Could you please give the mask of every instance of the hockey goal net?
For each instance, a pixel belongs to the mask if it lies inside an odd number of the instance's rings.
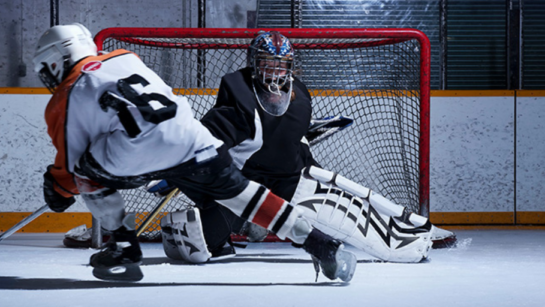
[[[313,100],[313,117],[318,118],[339,115],[352,118],[354,122],[352,126],[311,147],[317,161],[326,169],[331,170],[372,189],[395,202],[423,215],[428,215],[429,184],[429,83],[430,55],[429,40],[422,32],[412,29],[265,29],[279,31],[290,39],[295,49],[295,75],[307,85]],[[94,38],[100,50],[109,51],[121,48],[135,52],[152,69],[174,88],[175,93],[188,97],[197,118],[201,118],[214,103],[221,76],[247,66],[247,47],[260,29],[138,28],[110,28],[102,31]],[[127,203],[127,211],[137,213],[137,226],[161,201],[142,189],[122,191]],[[149,240],[160,238],[159,219],[167,212],[174,211],[193,204],[183,196],[169,202],[163,211],[140,235]]]

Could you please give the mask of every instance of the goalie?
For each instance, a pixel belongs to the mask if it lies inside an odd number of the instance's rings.
[[[305,85],[293,75],[293,61],[294,51],[288,39],[277,32],[265,32],[257,36],[249,47],[248,67],[226,75],[222,78],[215,106],[200,120],[214,135],[225,143],[236,165],[246,177],[262,184],[278,195],[293,202],[316,227],[336,238],[340,238],[383,260],[402,262],[417,262],[427,257],[436,228],[425,218],[409,212],[403,207],[396,205],[370,190],[340,176],[319,168],[309,149],[309,142],[317,142],[350,125],[352,120],[341,117],[311,121],[312,108],[310,95]],[[231,233],[238,233],[250,230],[250,240],[262,240],[267,234],[267,230],[252,224],[246,223],[208,198],[188,195],[196,202],[199,209],[171,213],[162,220],[164,248],[169,257],[199,263],[228,254],[234,255],[235,250],[227,245]],[[193,236],[173,238],[173,228],[183,229],[184,225],[193,225]],[[190,249],[184,242],[208,247],[207,254],[199,256],[188,254]],[[165,182],[150,187],[150,192],[164,193],[170,189]],[[187,212],[191,215],[193,223],[187,223]],[[195,216],[202,221],[195,223]],[[453,233],[446,233],[453,239]]]

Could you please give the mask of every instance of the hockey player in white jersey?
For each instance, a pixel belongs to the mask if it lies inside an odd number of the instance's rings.
[[[91,256],[90,264],[96,277],[102,279],[137,281],[144,277],[139,267],[143,255],[136,235],[133,215],[125,213],[123,200],[117,189],[129,189],[138,187],[152,180],[166,179],[189,196],[197,195],[213,200],[226,207],[235,214],[273,231],[281,238],[286,237],[299,244],[316,260],[327,278],[349,281],[355,271],[356,259],[352,253],[345,251],[342,242],[334,239],[313,227],[302,215],[300,210],[272,193],[262,185],[246,179],[234,165],[222,141],[214,137],[199,121],[195,120],[186,98],[174,95],[171,89],[133,53],[125,50],[116,50],[107,54],[97,55],[97,49],[88,30],[79,24],[52,27],[39,38],[34,61],[35,70],[53,95],[46,108],[45,115],[49,135],[57,151],[54,163],[48,167],[44,175],[44,199],[53,211],[62,212],[74,203],[74,196],[80,194],[92,214],[113,237],[107,248]]]
[[[275,31],[261,33],[252,42],[249,48],[248,67],[226,75],[222,78],[215,106],[200,120],[215,136],[224,142],[243,175],[270,188],[274,193],[295,203],[316,227],[337,238],[341,238],[382,260],[400,262],[417,262],[427,257],[436,228],[426,218],[411,213],[401,206],[395,204],[376,193],[341,176],[322,169],[314,159],[309,148],[309,137],[316,137],[315,133],[309,133],[312,111],[310,94],[305,85],[293,75],[294,50],[288,38]],[[205,199],[198,204],[204,239],[212,255],[222,248],[232,232],[239,233],[243,224],[241,220],[220,206],[215,205]],[[172,240],[163,228],[165,250],[169,255],[173,249],[168,242],[185,242],[181,240]],[[246,222],[246,227],[263,236],[268,232],[264,229]],[[171,230],[172,223],[165,222],[167,233]],[[185,257],[188,262],[199,262]],[[169,191],[168,186],[163,186],[164,191]],[[151,191],[159,190],[155,186]],[[175,212],[176,217],[182,212]]]

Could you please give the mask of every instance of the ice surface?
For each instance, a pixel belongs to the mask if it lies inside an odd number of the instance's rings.
[[[359,263],[354,277],[349,284],[328,281],[323,275],[314,283],[315,274],[310,258],[305,252],[286,243],[251,243],[246,249],[237,248],[238,256],[221,262],[199,265],[189,265],[166,258],[160,243],[144,243],[143,248],[145,259],[142,268],[145,278],[138,283],[117,283],[97,280],[91,275],[92,268],[87,265],[89,257],[97,250],[89,249],[67,249],[62,244],[62,234],[15,234],[0,243],[0,307],[31,306],[36,307],[61,306],[80,307],[113,306],[196,306],[272,306],[276,307],[295,306],[361,307],[392,306],[545,306],[545,230],[457,230],[459,246],[451,249],[433,250],[427,263],[401,264],[376,262],[366,254],[350,247],[357,255]]]

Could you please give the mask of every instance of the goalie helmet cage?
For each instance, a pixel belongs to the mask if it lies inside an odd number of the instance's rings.
[[[247,47],[260,30],[278,31],[290,39],[295,49],[295,76],[307,85],[313,99],[313,117],[318,118],[340,115],[354,119],[355,124],[310,148],[323,168],[336,172],[377,192],[396,203],[424,216],[429,216],[429,156],[430,44],[425,34],[415,29],[302,29],[282,28],[270,29],[158,28],[107,28],[94,37],[99,50],[110,51],[121,48],[134,52],[169,85],[173,87],[175,94],[187,96],[198,120],[213,106],[221,78],[228,73],[247,66]],[[137,224],[142,222],[160,201],[142,189],[122,191],[128,212],[137,212]],[[160,238],[159,220],[164,215],[160,214],[141,235],[146,239],[153,240]],[[183,196],[170,201],[164,212],[174,211],[193,204]]]

